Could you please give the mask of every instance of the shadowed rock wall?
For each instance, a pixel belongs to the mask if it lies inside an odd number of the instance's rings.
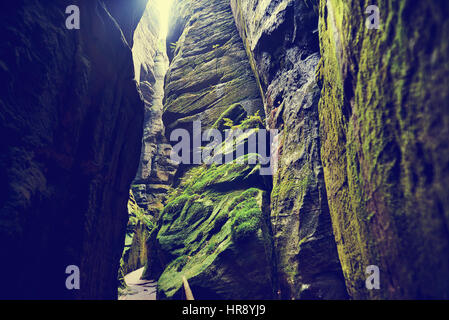
[[[273,299],[274,270],[273,247],[269,211],[268,185],[260,172],[260,166],[248,164],[247,159],[257,157],[257,153],[242,157],[243,163],[232,163],[217,165],[182,166],[175,177],[174,189],[170,190],[167,204],[150,239],[150,256],[145,276],[158,278],[158,298],[178,299],[182,297],[182,275],[187,278],[196,299]],[[261,128],[263,115],[257,115],[263,108],[256,82],[232,16],[229,0],[198,1],[184,0],[177,1],[172,11],[172,27],[167,40],[170,60],[170,66],[166,77],[163,119],[167,129],[167,138],[174,129],[184,128],[192,132],[192,121],[201,120],[203,129],[213,127],[223,130],[224,117],[243,130],[250,128]]]
[[[318,110],[320,94],[315,75],[319,59],[318,16],[318,9],[312,2],[288,0],[280,1],[244,0],[231,0],[235,20],[263,96],[267,125],[271,129],[278,129],[277,149],[273,150],[275,165],[271,198],[271,214],[279,279],[278,296],[283,299],[343,299],[347,297],[344,281],[333,235],[320,156],[320,144]]]
[[[117,273],[124,240],[127,217],[127,203],[130,184],[137,170],[141,146],[143,115],[143,104],[135,84],[131,50],[123,35],[124,29],[129,35],[140,18],[139,14],[118,18],[118,23],[108,10],[111,1],[21,1],[1,5],[0,32],[3,40],[0,53],[2,85],[0,89],[0,227],[2,290],[0,295],[10,298],[70,298],[113,299],[117,297]],[[67,265],[78,265],[81,273],[81,290],[68,291],[65,286]],[[81,15],[81,30],[67,30],[65,8],[73,4],[79,6]],[[113,1],[137,10],[142,1]]]

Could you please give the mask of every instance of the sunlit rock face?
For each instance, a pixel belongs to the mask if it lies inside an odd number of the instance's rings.
[[[0,228],[2,289],[0,295],[10,298],[69,298],[114,299],[117,295],[117,273],[123,246],[127,218],[127,206],[130,184],[136,173],[140,155],[144,107],[135,84],[131,50],[123,35],[122,25],[137,25],[140,15],[124,16],[115,21],[103,1],[25,1],[10,3],[0,10],[0,31],[2,38],[0,74],[6,84],[0,87]],[[66,30],[66,7],[73,4],[78,5],[81,13],[81,30]],[[68,265],[77,265],[80,270],[80,290],[66,290],[66,270]],[[133,8],[140,1],[120,1]]]
[[[320,42],[322,59],[319,73],[322,90],[320,109],[322,140],[322,158],[329,202],[340,259],[350,294],[355,298],[449,298],[449,188],[449,147],[447,140],[449,132],[448,92],[449,56],[448,45],[449,25],[447,20],[449,9],[446,1],[377,1],[381,19],[381,30],[366,28],[364,22],[368,16],[359,1],[329,1],[321,1],[320,16]],[[377,265],[380,270],[381,290],[365,290],[366,267],[370,265]]]
[[[140,22],[134,34],[133,56],[136,76],[145,104],[145,112],[143,140],[140,165],[132,187],[137,203],[149,214],[157,217],[163,206],[165,194],[172,182],[178,164],[170,159],[171,146],[165,137],[165,129],[162,121],[164,89],[164,81],[168,66],[168,58],[166,54],[165,41],[162,37],[161,21],[159,19],[159,11],[155,6],[158,2],[150,1]]]
[[[178,169],[167,203],[149,242],[150,255],[145,276],[158,279],[158,299],[181,299],[183,294],[182,276],[186,276],[196,299],[269,299],[274,297],[274,284],[275,280],[272,237],[269,216],[269,185],[260,173],[260,166],[247,164],[230,163],[221,165],[184,166],[183,170]],[[167,41],[170,59],[170,66],[166,77],[163,120],[169,137],[172,130],[180,128],[191,129],[193,120],[201,120],[203,128],[221,128],[224,117],[243,128],[263,128],[263,106],[256,82],[235,24],[228,0],[185,0],[177,2],[172,11],[171,26]],[[241,158],[257,157],[256,153]]]
[[[277,164],[273,179],[273,189],[271,195],[271,219],[273,228],[279,285],[276,291],[281,299],[345,299],[347,295],[333,235],[320,156],[320,146],[318,104],[320,92],[316,82],[315,75],[319,59],[318,32],[318,12],[317,7],[305,1],[293,1],[231,0],[234,17],[262,93],[269,128],[280,130],[275,153]]]
[[[253,114],[258,110],[263,112],[260,96],[245,51],[229,10],[229,3],[225,1],[184,1],[176,1],[172,9],[173,14],[167,38],[167,48],[170,59],[170,65],[166,78],[163,120],[167,130],[166,134],[168,138],[173,128],[190,128],[192,121],[201,120],[203,128],[211,127],[218,118],[234,103],[239,103],[248,114]]]
[[[134,34],[133,57],[136,78],[145,104],[145,110],[141,156],[138,170],[132,185],[131,197],[128,204],[129,218],[124,250],[121,265],[120,275],[129,273],[142,267],[146,264],[148,251],[146,242],[153,224],[158,218],[162,210],[166,195],[176,173],[177,163],[170,159],[171,145],[166,142],[164,126],[162,121],[164,89],[164,80],[168,65],[168,58],[166,54],[165,41],[162,37],[162,28],[159,13],[158,2],[149,1],[143,16],[138,25]],[[124,288],[123,282],[119,285]]]

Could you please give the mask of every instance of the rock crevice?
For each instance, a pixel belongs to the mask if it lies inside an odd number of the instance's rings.
[[[317,31],[318,19],[317,8],[302,1],[280,1],[230,0],[235,20],[257,79],[263,97],[268,129],[279,129],[277,150],[273,150],[276,158],[276,170],[273,177],[273,189],[271,195],[271,213],[278,269],[279,286],[278,291],[279,297],[285,299],[343,299],[347,296],[332,230],[320,156],[320,144],[318,106],[320,92],[315,77],[319,59],[318,35]]]

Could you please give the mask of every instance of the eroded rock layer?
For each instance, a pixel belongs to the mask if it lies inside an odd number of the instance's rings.
[[[133,55],[136,76],[145,104],[144,130],[140,165],[132,187],[134,195],[139,206],[149,214],[157,217],[162,209],[166,192],[171,184],[177,167],[176,163],[170,160],[171,145],[166,141],[164,125],[162,121],[164,89],[164,81],[168,66],[168,58],[166,54],[165,39],[162,39],[159,17],[159,12],[155,2],[150,1],[140,22],[135,32],[134,38]]]
[[[192,121],[201,120],[203,128],[211,127],[218,118],[234,103],[239,103],[248,114],[253,114],[262,107],[259,93],[240,38],[234,23],[232,13],[228,1],[217,0],[211,1],[181,1],[176,2],[172,9],[173,16],[167,40],[169,57],[172,57],[166,79],[163,120],[166,126],[168,138],[174,128],[185,128],[190,130]]]
[[[231,0],[235,20],[257,79],[264,101],[268,128],[279,130],[277,150],[273,150],[276,162],[274,166],[273,189],[271,195],[271,217],[275,242],[279,281],[278,296],[283,299],[342,299],[347,297],[344,281],[333,235],[320,156],[320,147],[318,105],[320,91],[316,82],[315,74],[319,59],[318,32],[318,9],[315,2],[287,0],[281,1],[243,0]]]
[[[448,109],[449,67],[449,7],[447,1],[377,1],[381,19],[379,30],[366,28],[366,10],[371,1],[345,1],[329,0],[320,2],[320,41],[321,53],[320,78],[322,94],[319,110],[321,123],[323,165],[329,203],[339,254],[348,289],[353,298],[449,298],[449,238],[448,234],[449,216],[449,147],[448,143],[449,117]],[[366,269],[371,264],[380,268],[380,290],[367,290],[365,286]]]
[[[0,71],[3,84],[0,89],[0,227],[2,289],[0,295],[10,298],[70,298],[113,299],[117,297],[117,273],[125,235],[129,187],[137,169],[140,154],[143,118],[143,104],[135,84],[131,51],[123,35],[122,26],[135,26],[140,18],[138,13],[115,20],[108,9],[111,1],[27,1],[1,3],[0,31],[2,39]],[[73,4],[81,9],[81,30],[67,30],[65,8]],[[70,265],[77,265],[80,271],[80,290],[67,290],[65,268]],[[118,4],[139,10],[141,1],[113,1]],[[133,32],[132,27],[126,27],[127,32]]]
[[[168,201],[150,241],[151,254],[145,276],[158,278],[158,298],[182,298],[184,290],[182,276],[186,277],[196,299],[265,299],[274,297],[274,267],[272,233],[269,218],[269,185],[260,173],[260,164],[250,164],[249,159],[258,158],[256,153],[242,155],[239,161],[223,164],[184,166],[176,175],[174,187],[169,193]],[[165,105],[163,118],[168,130],[167,136],[175,129],[184,128],[192,132],[192,121],[201,120],[203,129],[213,127],[222,132],[227,125],[236,129],[263,128],[262,117],[256,112],[261,112],[263,105],[245,51],[234,22],[230,5],[227,0],[201,1],[179,0],[173,10],[173,28],[167,39],[171,61],[165,84]],[[233,152],[224,146],[214,155]],[[242,139],[239,144],[246,144]]]

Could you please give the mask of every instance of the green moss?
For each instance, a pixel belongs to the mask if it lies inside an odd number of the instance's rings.
[[[119,295],[121,291],[127,288],[127,286],[124,277],[124,262],[122,257],[120,260],[120,265],[118,275],[118,283]]]
[[[260,128],[262,129],[264,128],[264,124],[261,116],[260,115],[260,110],[258,110],[254,115],[250,115],[245,119],[238,125],[234,126],[233,128],[241,129],[242,130],[246,130],[255,128],[256,129]]]
[[[255,167],[247,164],[229,163],[230,164],[205,166],[192,168],[186,173],[177,190],[171,192],[170,199],[162,214],[161,224],[157,236],[158,243],[165,256],[169,257],[169,261],[158,282],[161,297],[173,298],[182,287],[182,275],[186,276],[191,283],[193,277],[205,277],[212,268],[217,268],[217,262],[221,253],[227,250],[239,250],[239,243],[246,243],[251,235],[262,234],[262,247],[267,246],[266,254],[270,254],[272,242],[267,225],[268,217],[262,213],[262,199],[265,193],[261,190],[256,188],[242,189],[242,185],[237,181],[244,181]],[[216,187],[228,183],[236,183],[234,188],[222,189]],[[257,246],[257,240],[253,245]],[[229,261],[221,263],[232,263]]]
[[[309,168],[305,168],[300,172],[301,176],[299,177],[294,177],[286,173],[282,176],[284,178],[281,180],[276,180],[271,194],[272,201],[275,202],[282,199],[288,199],[299,194],[303,194],[313,178],[313,173],[306,169]]]
[[[320,117],[322,137],[322,158],[330,207],[340,258],[350,293],[356,298],[390,298],[447,296],[449,281],[444,284],[428,270],[449,270],[449,262],[442,266],[441,261],[448,261],[449,243],[445,235],[448,217],[441,218],[441,212],[448,212],[446,201],[443,210],[440,199],[447,198],[440,186],[446,184],[448,179],[431,174],[441,170],[441,160],[449,158],[449,152],[438,141],[447,131],[448,115],[443,106],[447,100],[447,94],[441,96],[443,77],[434,76],[448,71],[449,66],[448,41],[432,42],[436,37],[444,40],[449,33],[449,23],[443,17],[442,8],[437,2],[424,2],[417,5],[409,1],[378,1],[381,12],[381,30],[369,30],[364,27],[366,16],[361,5],[355,1],[342,2],[333,0],[321,3],[320,20],[321,61],[319,75],[323,90],[320,105]],[[391,287],[389,291],[362,291],[365,276],[364,267],[376,263],[386,275],[385,284]]]
[[[186,202],[193,196],[190,195],[184,194],[180,196],[175,198],[171,201],[167,203],[163,210],[162,217],[163,221],[166,223],[173,221],[176,217],[176,215],[180,213]]]
[[[226,129],[230,126],[225,125],[230,123],[229,120],[230,120],[232,123],[231,127],[235,124],[237,124],[241,122],[247,115],[247,114],[243,107],[238,103],[234,104],[233,104],[223,112],[212,126],[212,128],[215,128],[222,131]],[[227,121],[226,119],[230,119]]]
[[[227,221],[229,216],[228,212],[226,211],[221,211],[215,218],[211,232],[216,232],[220,230]]]
[[[232,239],[236,242],[247,240],[257,232],[261,226],[262,216],[262,212],[259,206],[257,197],[259,194],[259,190],[253,188],[247,190],[234,200],[230,207],[232,210],[229,214],[231,218],[231,231]]]
[[[195,170],[195,177],[187,180],[183,184],[188,194],[198,193],[206,189],[232,183],[235,184],[247,181],[253,179],[257,179],[258,171],[260,168],[260,164],[253,165],[252,163],[256,162],[259,156],[256,154],[247,154],[229,163],[218,165],[214,163],[209,166],[205,165]]]
[[[128,212],[129,216],[125,240],[124,250],[122,254],[120,272],[120,277],[143,266],[147,260],[147,248],[146,243],[151,233],[155,227],[153,217],[146,215],[144,210],[138,206],[134,198],[132,191],[130,191],[130,197],[128,203]]]

